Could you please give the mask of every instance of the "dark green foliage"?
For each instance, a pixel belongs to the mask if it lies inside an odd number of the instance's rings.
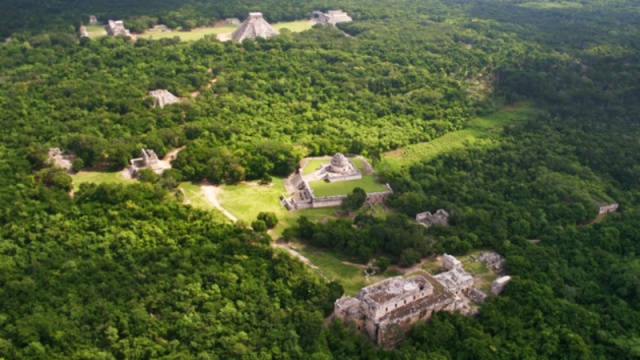
[[[640,245],[638,120],[640,88],[638,11],[635,2],[412,1],[292,2],[288,0],[196,1],[80,2],[3,1],[0,13],[0,33],[14,36],[0,51],[0,358],[271,358],[356,359],[636,358],[640,356],[639,264]],[[410,264],[433,252],[461,253],[488,245],[505,255],[512,280],[503,296],[490,299],[475,318],[439,313],[428,323],[395,334],[407,340],[394,352],[379,351],[347,324],[321,326],[343,288],[313,276],[301,263],[269,248],[266,219],[255,221],[260,231],[215,223],[209,214],[175,203],[171,194],[181,179],[234,183],[247,179],[264,179],[293,172],[302,156],[345,152],[362,153],[376,162],[385,151],[435,138],[464,127],[468,118],[520,100],[530,101],[541,113],[524,124],[495,130],[497,136],[395,172],[378,169],[396,193],[390,204],[397,212],[382,219],[367,215],[320,224],[301,218],[294,229],[285,231],[285,238],[297,237],[364,262],[376,257],[382,270],[385,256],[395,263]],[[244,44],[222,43],[210,38],[187,44],[171,39],[156,41],[117,38],[75,40],[76,26],[92,13],[102,18],[124,18],[130,28],[138,31],[157,22],[186,28],[213,23],[219,18],[242,17],[259,5],[269,21],[301,19],[312,9],[345,8],[358,21]],[[70,198],[71,180],[64,171],[47,167],[47,148],[58,147],[75,152],[88,168],[121,170],[142,146],[152,148],[160,155],[186,144],[174,164],[175,168],[150,182],[125,187],[84,185]],[[163,87],[184,98],[199,90],[199,98],[163,108],[152,108],[146,91]],[[417,212],[445,208],[451,215],[449,227],[434,226],[427,230],[412,221]],[[620,202],[620,212],[594,222],[597,203]]]
[[[297,224],[292,230],[296,237],[306,240],[315,246],[339,251],[359,262],[366,263],[376,254],[388,254],[394,263],[398,262],[404,265],[410,265],[417,262],[432,251],[432,243],[426,235],[425,228],[417,224],[402,214],[390,214],[385,220],[368,216],[359,215],[353,222],[345,219],[330,220],[325,224],[312,223],[304,216],[298,219]]]
[[[257,217],[258,220],[263,220],[266,225],[270,229],[276,226],[278,222],[278,220],[276,214],[272,212],[260,212]]]
[[[341,207],[344,210],[353,211],[357,210],[362,207],[362,206],[366,200],[367,196],[366,192],[361,188],[357,187],[353,189],[351,194],[347,195],[347,197],[342,200]]]
[[[168,200],[167,193],[148,184],[125,186],[118,185],[83,185],[73,200],[55,197],[57,189],[45,190],[38,185],[18,191],[14,209],[7,209],[11,223],[0,228],[4,249],[0,256],[0,320],[0,356],[10,358],[33,357],[34,350],[70,359],[86,354],[108,353],[117,358],[131,358],[147,352],[151,357],[176,356],[191,358],[201,353],[214,353],[224,357],[240,357],[250,353],[271,352],[276,345],[284,355],[299,358],[306,351],[323,349],[318,343],[323,316],[343,290],[334,284],[328,285],[304,271],[302,264],[283,254],[272,252],[267,235],[247,231],[233,226],[214,223],[210,215]],[[304,294],[290,290],[302,286],[309,288]],[[45,198],[35,199],[44,192],[50,194]]]
[[[251,228],[252,226],[253,231],[260,232],[266,232],[268,228],[264,220],[256,220],[251,223]]]

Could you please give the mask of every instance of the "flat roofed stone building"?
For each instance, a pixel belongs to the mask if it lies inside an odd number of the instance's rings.
[[[105,27],[106,30],[108,35],[113,36],[130,36],[130,34],[129,30],[124,27],[124,24],[122,20],[109,20],[106,26]]]
[[[250,12],[248,18],[231,34],[234,41],[241,42],[246,39],[254,39],[257,37],[268,39],[278,34],[264,18],[262,13],[258,12]]]
[[[326,13],[323,13],[319,11],[313,11],[311,20],[321,24],[330,25],[336,26],[334,24],[345,22],[353,22],[352,18],[345,12],[341,10],[331,10]]]
[[[445,226],[449,226],[448,225],[449,214],[443,209],[438,209],[434,215],[430,211],[416,214],[416,222],[428,228],[433,225],[437,224]]]
[[[340,319],[347,324],[353,322],[358,330],[363,332],[378,344],[390,345],[396,342],[395,332],[397,325],[407,331],[412,324],[419,320],[428,320],[434,312],[455,309],[455,296],[445,290],[440,290],[432,283],[436,281],[427,274],[423,272],[405,279],[399,276],[387,279],[364,288],[354,297],[343,297],[335,302],[334,317]]]
[[[433,277],[446,288],[445,289],[451,292],[451,293],[458,294],[462,292],[465,293],[473,286],[474,282],[473,276],[472,276],[460,268],[454,268],[450,270],[436,275]]]

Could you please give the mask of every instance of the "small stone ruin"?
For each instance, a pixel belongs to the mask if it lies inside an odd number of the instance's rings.
[[[92,25],[96,25],[98,24],[98,20],[96,16],[95,15],[91,15],[89,18],[89,24]]]
[[[509,281],[510,283],[511,277],[509,276],[503,276],[493,281],[491,288],[491,293],[495,295],[500,295],[508,283]]]
[[[462,265],[460,261],[458,260],[453,256],[445,253],[442,257],[443,268],[448,271],[456,268],[461,269]]]
[[[438,209],[434,215],[430,211],[416,214],[416,222],[428,228],[436,224],[446,226],[448,226],[449,222],[449,214],[443,209]]]
[[[154,102],[153,106],[163,108],[164,106],[180,102],[180,98],[174,95],[167,90],[163,89],[156,89],[158,90],[149,91],[148,96],[154,98]]]
[[[81,25],[79,29],[79,33],[81,38],[84,37],[89,37],[89,34],[86,27],[87,26]]]
[[[150,149],[141,149],[141,158],[135,158],[131,159],[129,170],[130,168],[131,177],[135,177],[138,171],[142,169],[148,168],[154,171],[155,173],[160,174],[168,167],[160,161],[154,151]]]
[[[229,19],[225,19],[224,23],[227,25],[240,25],[241,23],[241,21],[237,18],[227,18]]]
[[[481,304],[485,302],[485,301],[488,296],[486,293],[479,289],[475,287],[473,287],[468,291],[467,295],[473,302],[477,304]]]
[[[609,204],[598,206],[598,214],[600,215],[604,215],[610,213],[616,212],[618,210],[619,204],[615,203],[611,204]]]
[[[353,21],[351,17],[345,12],[341,10],[331,10],[326,13],[319,11],[313,11],[311,20],[320,24],[327,25],[331,25],[335,26],[335,24],[345,22],[349,22]]]
[[[61,149],[56,147],[57,148],[50,148],[48,152],[48,161],[50,164],[66,170],[71,170],[73,162],[76,158],[76,154],[66,153],[66,154],[61,151]]]
[[[481,254],[478,260],[486,265],[489,269],[495,273],[499,274],[503,272],[505,267],[505,258],[499,254],[495,252],[486,252]]]
[[[122,20],[109,20],[106,26],[105,27],[106,30],[108,35],[113,36],[130,36],[130,31],[124,27],[124,24]]]

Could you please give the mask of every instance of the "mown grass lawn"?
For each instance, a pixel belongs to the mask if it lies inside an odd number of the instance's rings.
[[[387,189],[383,184],[379,183],[375,175],[363,174],[363,179],[330,183],[322,180],[310,182],[309,184],[312,188],[316,197],[351,194],[354,188],[359,187],[363,189],[367,193],[388,191]]]
[[[170,38],[179,37],[183,41],[195,41],[203,38],[208,35],[214,35],[233,32],[238,26],[234,25],[224,25],[222,26],[214,27],[198,28],[188,31],[181,31],[179,30],[163,32],[148,32],[144,34],[137,35],[138,38],[143,38],[153,40],[157,40],[165,38]]]
[[[503,126],[520,123],[535,115],[536,110],[531,103],[523,102],[512,106],[504,107],[500,110],[492,114],[470,120],[466,128],[458,131],[451,132],[431,141],[406,146],[383,154],[381,163],[375,168],[389,170],[397,170],[408,167],[415,163],[432,159],[441,154],[472,145],[487,144],[495,143],[497,136],[503,132]]]
[[[200,185],[189,182],[182,182],[179,186],[182,190],[185,198],[185,202],[195,208],[212,212],[216,220],[223,222],[231,222],[224,214],[217,209],[207,200],[202,191]]]
[[[330,157],[326,157],[328,158],[317,159],[313,159],[309,160],[307,164],[305,166],[302,171],[304,175],[308,175],[313,173],[317,170],[320,169],[321,165],[326,163],[330,163],[331,159]]]
[[[201,28],[197,28],[190,31],[182,31],[178,30],[166,32],[148,32],[143,34],[137,35],[138,38],[142,38],[155,40],[178,37],[183,41],[195,41],[203,38],[208,35],[228,34],[233,32],[239,25],[224,25],[221,26]],[[285,22],[272,24],[272,27],[278,32],[282,29],[286,28],[292,32],[299,32],[310,29],[314,24],[307,20],[297,21]]]
[[[282,29],[287,29],[292,32],[301,32],[306,30],[311,29],[314,23],[308,20],[298,20],[300,21],[283,22],[271,24],[274,29],[278,32]]]
[[[352,296],[358,293],[361,288],[375,283],[390,277],[400,275],[397,272],[388,270],[385,273],[367,277],[364,273],[364,269],[359,267],[343,263],[338,256],[328,251],[318,249],[310,245],[301,245],[295,246],[300,253],[309,259],[315,265],[319,267],[322,274],[332,280],[338,281],[344,287],[346,295]]]
[[[72,175],[74,190],[78,190],[81,184],[86,183],[94,183],[98,184],[107,183],[122,183],[129,184],[135,182],[135,180],[129,179],[122,177],[120,171],[116,172],[109,172],[87,171],[80,171],[79,173]]]
[[[103,36],[107,36],[107,33],[104,26],[102,25],[86,25],[86,27],[89,37],[92,38]]]
[[[306,216],[313,221],[321,220],[327,217],[334,217],[333,213],[336,209],[327,208],[290,211],[280,204],[280,195],[285,192],[284,182],[283,179],[274,177],[272,185],[258,185],[254,183],[244,183],[236,185],[225,185],[220,187],[217,198],[221,206],[248,225],[255,220],[260,212],[274,212],[279,220],[278,224],[271,232],[271,236],[275,239],[280,238],[284,229],[293,225],[300,216]]]

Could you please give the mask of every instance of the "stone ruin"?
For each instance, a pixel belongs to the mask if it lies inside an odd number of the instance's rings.
[[[81,25],[79,29],[79,33],[81,38],[84,37],[89,37],[89,34],[86,27],[87,26]]]
[[[400,276],[389,278],[364,288],[354,297],[344,297],[335,301],[334,318],[339,318],[345,323],[353,322],[358,330],[364,333],[377,344],[392,345],[398,340],[395,336],[395,327],[398,326],[405,330],[409,329],[412,324],[419,320],[427,320],[436,312],[444,310],[454,311],[456,304],[454,295],[445,290],[440,290],[440,286],[434,286],[435,280],[429,275],[423,272],[405,279]]]
[[[449,215],[444,209],[438,209],[434,215],[430,211],[416,214],[416,222],[428,228],[433,225],[437,224],[439,225],[448,226],[449,222],[448,223]]]
[[[174,95],[167,90],[163,89],[156,89],[158,90],[149,91],[148,96],[155,98],[154,102],[153,107],[158,107],[163,108],[164,106],[180,102],[180,98]]]
[[[142,169],[149,168],[157,174],[161,174],[168,166],[159,160],[157,156],[153,150],[149,149],[141,149],[141,158],[134,158],[130,160],[130,171],[131,177],[135,177],[138,171]]]
[[[224,24],[229,25],[240,25],[241,23],[241,21],[237,18],[227,18],[229,19],[225,19]]]
[[[309,180],[324,180],[330,182],[348,181],[353,180],[358,180],[362,178],[362,174],[351,161],[347,157],[340,153],[336,153],[331,159],[330,163],[321,165],[320,169],[316,170],[310,178]]]
[[[281,204],[289,210],[296,210],[312,208],[333,207],[340,206],[343,200],[348,194],[331,196],[316,197],[309,181],[323,180],[333,182],[357,180],[362,178],[362,174],[348,158],[340,153],[338,153],[332,157],[331,162],[322,164],[321,167],[312,174],[304,175],[302,169],[299,169],[285,180],[285,186],[287,193],[280,196]],[[386,191],[379,192],[367,193],[365,204],[375,205],[384,203],[393,192],[389,185],[385,183]],[[359,157],[367,169],[372,167],[364,158]]]
[[[96,25],[98,24],[98,20],[96,16],[95,15],[91,15],[89,18],[89,24],[92,25]]]
[[[488,295],[484,292],[476,287],[472,287],[467,293],[467,297],[477,304],[481,304],[485,302]]]
[[[48,163],[52,165],[63,169],[70,170],[72,169],[73,162],[76,158],[76,154],[68,153],[66,154],[61,151],[61,149],[56,147],[57,148],[50,148],[48,152]]]
[[[493,282],[491,286],[491,293],[495,295],[500,295],[508,283],[509,281],[510,283],[511,277],[509,276],[504,276],[499,278],[494,281]]]
[[[505,270],[505,258],[499,254],[495,252],[485,252],[480,255],[478,260],[486,265],[489,269],[495,273],[500,274]]]
[[[598,215],[604,215],[610,213],[615,212],[618,210],[619,204],[615,203],[611,204],[602,205],[598,206]]]
[[[106,30],[108,35],[113,36],[130,36],[130,34],[129,30],[124,27],[124,24],[122,20],[109,20],[106,26],[105,27]]]
[[[457,267],[448,271],[435,275],[434,277],[439,283],[443,285],[445,289],[457,295],[461,293],[465,293],[474,285],[474,281],[473,276],[464,271],[461,267]]]
[[[489,295],[474,287],[474,277],[463,270],[461,262],[451,255],[443,254],[442,261],[443,268],[448,271],[432,276],[424,271],[420,270],[414,275],[405,279],[400,276],[389,278],[372,285],[365,287],[354,297],[342,297],[335,302],[333,318],[342,320],[345,324],[353,323],[358,331],[362,332],[377,344],[391,346],[397,343],[400,339],[396,336],[398,327],[405,331],[409,329],[414,322],[429,320],[436,311],[458,311],[468,315],[475,314],[474,309],[467,306],[469,300],[481,305]],[[492,294],[499,295],[511,278],[505,275],[492,283]]]
[[[254,40],[257,36],[266,39],[279,35],[264,18],[262,13],[258,12],[251,12],[246,20],[232,34],[232,39],[238,42],[241,42],[246,39],[250,39]]]
[[[443,268],[447,271],[452,270],[457,268],[460,269],[462,268],[462,263],[453,256],[445,253],[442,257]]]
[[[320,24],[327,25],[331,25],[335,26],[337,23],[348,22],[353,22],[352,18],[345,12],[341,10],[331,10],[326,13],[319,11],[313,11],[311,20]]]

